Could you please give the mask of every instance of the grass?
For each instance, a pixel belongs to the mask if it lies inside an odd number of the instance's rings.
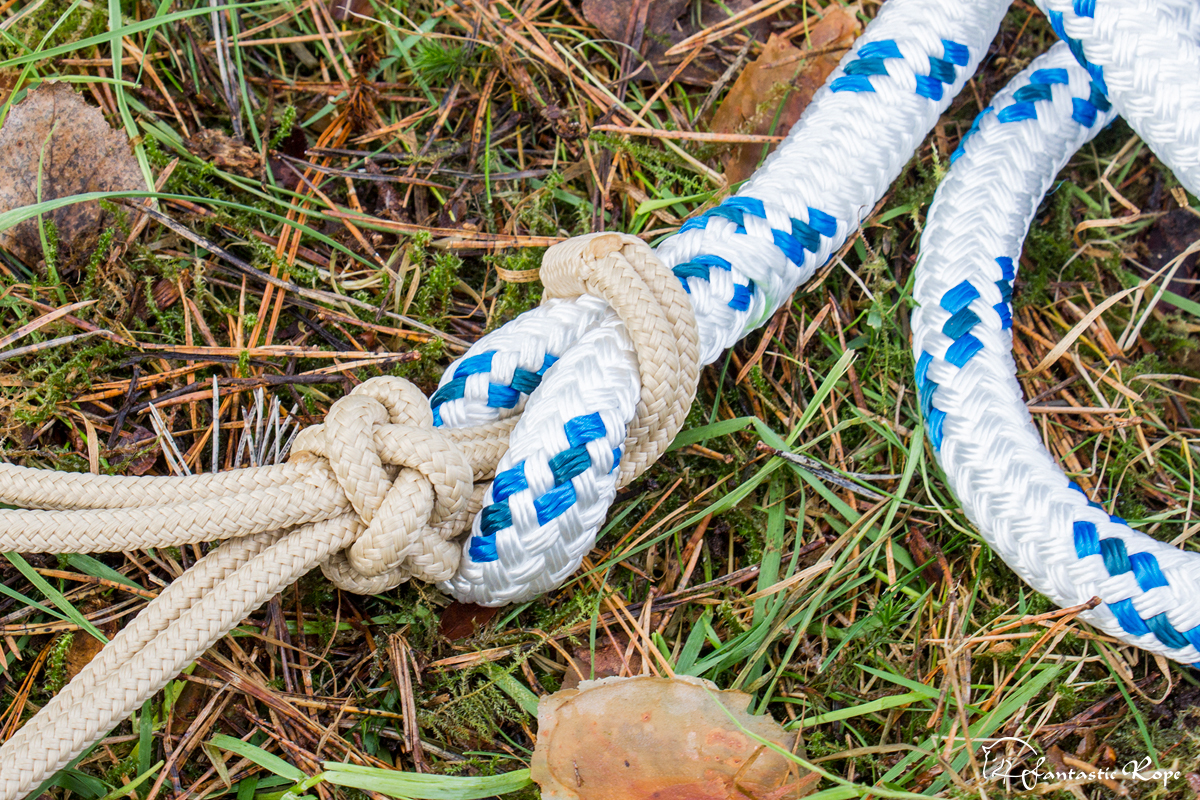
[[[441,634],[447,599],[428,586],[408,585],[380,597],[343,596],[312,574],[258,612],[50,787],[54,797],[356,797],[384,792],[537,795],[525,782],[538,697],[560,688],[572,659],[620,652],[654,674],[694,674],[752,694],[754,705],[801,735],[795,756],[825,772],[820,797],[1002,795],[1005,788],[981,779],[980,744],[1007,736],[1034,740],[1051,761],[1119,768],[1136,759],[1196,774],[1196,674],[1111,642],[1023,585],[977,536],[944,484],[922,434],[906,328],[916,241],[939,175],[979,105],[1054,39],[1048,25],[1021,3],[1007,17],[989,59],[844,254],[844,265],[821,273],[763,328],[704,371],[686,430],[660,463],[619,495],[600,539],[577,576],[550,596],[501,612],[465,639]],[[35,15],[13,4],[0,13],[0,70],[21,71],[25,86],[67,78],[135,138],[148,177],[162,179],[156,207],[184,230],[139,222],[134,200],[112,199],[115,224],[86,261],[56,274],[0,254],[0,323],[9,332],[68,302],[98,301],[29,334],[21,343],[39,346],[0,365],[0,420],[8,459],[43,468],[165,474],[145,402],[221,384],[220,428],[236,438],[255,386],[265,386],[309,423],[361,379],[400,373],[428,391],[464,344],[538,303],[541,285],[500,278],[536,267],[545,239],[613,228],[654,241],[724,193],[721,145],[587,132],[610,108],[655,130],[693,127],[711,87],[674,82],[651,104],[657,84],[637,77],[621,85],[622,47],[606,40],[567,2],[468,4],[354,3],[361,16],[335,21],[321,5],[272,0],[229,6],[44,1]],[[1193,550],[1197,304],[1185,298],[1154,311],[1124,349],[1116,344],[1143,316],[1146,300],[1135,292],[1106,310],[1049,370],[1022,380],[1046,441],[1076,482],[1144,531]],[[1026,374],[1099,302],[1136,281],[1154,219],[1124,219],[1126,202],[1152,214],[1175,207],[1173,179],[1119,121],[1072,160],[1029,235],[1016,296],[1016,362]],[[42,705],[93,636],[106,636],[206,551],[201,547],[90,557],[15,556],[0,565],[1,738]],[[210,401],[158,403],[190,468],[207,469],[212,457]],[[185,147],[199,126],[240,134],[260,158],[254,178],[214,166]],[[1196,783],[1126,781],[1133,797],[1190,798]],[[358,350],[418,355],[389,365],[316,371],[353,362]],[[364,779],[351,766],[324,771],[324,761],[448,777]],[[1052,796],[1108,796],[1113,786],[1043,784]],[[724,68],[745,41],[734,36],[704,51]],[[297,358],[263,354],[271,343],[313,347]],[[213,46],[214,13],[239,46]],[[300,182],[280,153],[316,164]],[[94,325],[116,335],[59,342]],[[1113,406],[1109,415],[1072,414],[1071,406]],[[227,469],[239,452],[233,441],[219,453]],[[350,225],[347,209],[371,218]]]

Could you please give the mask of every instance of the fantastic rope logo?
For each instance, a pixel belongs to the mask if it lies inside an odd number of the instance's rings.
[[[1051,763],[1028,742],[1018,737],[1002,737],[981,748],[983,756],[982,770],[985,781],[1003,781],[1007,790],[1033,790],[1040,784],[1071,782],[1116,781],[1129,780],[1160,783],[1166,789],[1169,780],[1182,778],[1184,773],[1155,767],[1151,756],[1129,760],[1122,769],[1108,768],[1087,769]],[[1009,745],[1015,745],[1015,753],[1008,755]]]

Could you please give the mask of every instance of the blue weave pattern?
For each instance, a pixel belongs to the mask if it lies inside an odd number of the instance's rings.
[[[888,75],[886,60],[904,58],[895,40],[880,40],[863,45],[856,53],[856,58],[844,66],[843,75],[829,85],[833,92],[875,92],[870,77]],[[964,45],[944,38],[942,58],[928,56],[929,70],[926,75],[916,75],[915,93],[933,101],[939,101],[943,98],[944,88],[957,80],[957,67],[965,67],[969,62],[969,49]]]
[[[820,251],[822,237],[830,239],[837,235],[837,219],[821,210],[809,207],[807,220],[790,218],[790,230],[771,229],[772,241],[796,267],[802,267],[809,255]],[[727,199],[716,207],[685,222],[679,231],[704,230],[712,219],[723,219],[734,224],[736,234],[746,234],[746,214],[766,221],[767,211],[762,200],[751,197],[734,196]],[[690,294],[689,279],[708,280],[712,270],[731,271],[732,265],[728,260],[718,256],[705,254],[674,266],[671,271],[679,278],[685,290]],[[753,281],[735,285],[728,306],[741,312],[749,309],[756,288]]]
[[[1076,521],[1073,527],[1075,552],[1078,559],[1100,558],[1110,577],[1132,573],[1141,592],[1169,586],[1156,557],[1150,552],[1129,553],[1125,540],[1115,537],[1101,537],[1096,524],[1089,521]],[[1135,636],[1152,634],[1168,647],[1181,648],[1191,645],[1200,651],[1200,624],[1186,631],[1177,631],[1163,612],[1144,618],[1137,612],[1132,597],[1106,603],[1124,630]],[[1113,524],[1125,526],[1124,520],[1114,516],[1109,518]],[[1081,487],[1071,481],[1070,487],[1086,496]],[[1089,500],[1088,507],[1102,508],[1099,504]]]
[[[1104,78],[1103,69],[1098,65],[1092,63],[1084,55],[1082,42],[1067,35],[1064,24],[1064,18],[1062,12],[1050,10],[1047,15],[1053,29],[1060,39],[1066,42],[1072,54],[1078,62],[1089,74],[1101,93],[1106,95],[1108,91]],[[1074,11],[1078,16],[1094,17],[1095,0],[1074,0]]]
[[[545,525],[561,515],[576,502],[576,492],[571,480],[598,465],[610,472],[618,468],[621,457],[620,449],[611,449],[611,464],[598,464],[593,455],[600,455],[606,462],[608,454],[588,447],[589,443],[605,439],[607,430],[599,412],[569,419],[562,427],[570,447],[548,460],[554,487],[532,500],[538,525]],[[485,563],[499,559],[496,534],[513,525],[513,515],[509,500],[514,495],[531,487],[526,474],[526,461],[522,461],[495,475],[491,489],[492,500],[480,512],[479,534],[472,536],[469,543],[468,552],[473,561]]]
[[[1185,630],[1177,629],[1162,609],[1162,591],[1171,589],[1168,577],[1153,550],[1158,543],[1132,530],[1121,518],[1108,515],[1099,504],[1089,499],[1086,504],[1068,505],[1073,520],[1070,543],[1085,575],[1108,575],[1095,587],[1119,627],[1132,637],[1151,636],[1168,649],[1200,648],[1200,624]],[[918,353],[915,375],[919,403],[934,451],[941,452],[948,409],[959,401],[945,400],[945,409],[938,408],[939,382],[947,383],[979,353],[1004,341],[982,331],[1009,330],[1012,325],[1012,298],[1016,267],[1012,256],[994,257],[994,273],[984,279],[973,266],[972,277],[942,291],[938,303],[941,338]],[[1099,70],[1085,63],[1080,46],[1063,35],[1061,14],[1050,13],[1051,23],[1089,75],[1087,82],[1076,72],[1075,90],[1071,88],[1069,70],[1060,68],[1039,69],[1029,74],[1027,82],[980,113],[950,160],[956,161],[983,130],[996,131],[1007,125],[1070,124],[1053,106],[1056,93],[1062,109],[1063,91],[1070,92],[1070,121],[1090,131],[1111,109]],[[1074,0],[1074,13],[1091,17],[1095,7],[1094,0]],[[989,147],[1006,139],[1002,134],[993,140],[980,142],[978,147]],[[986,163],[985,151],[980,150],[979,163]],[[1081,487],[1071,482],[1070,487],[1083,494]]]
[[[1066,70],[1058,68],[1036,70],[1030,77],[1030,82],[1013,93],[1013,103],[998,111],[991,106],[984,108],[977,116],[950,158],[951,165],[964,153],[966,144],[988,115],[994,114],[1000,123],[1010,123],[1037,119],[1037,103],[1052,101],[1053,85],[1068,85],[1068,76]],[[1104,94],[1103,85],[1093,78],[1088,98],[1072,97],[1072,119],[1084,128],[1089,128],[1095,123],[1098,113],[1110,111],[1111,105]]]
[[[533,371],[517,367],[508,384],[489,382],[487,389],[487,403],[488,407],[509,409],[514,408],[523,396],[528,396],[539,386],[547,370],[558,360],[557,356],[547,353],[538,369]],[[491,372],[495,351],[488,351],[462,359],[455,368],[452,380],[441,385],[430,398],[435,427],[443,424],[438,408],[444,404],[464,397],[468,378],[474,375],[485,375]]]

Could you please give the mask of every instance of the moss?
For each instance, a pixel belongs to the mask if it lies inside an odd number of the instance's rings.
[[[107,25],[107,10],[105,4],[99,3],[78,7],[64,18],[64,14],[71,7],[71,0],[47,0],[35,13],[26,15],[9,30],[10,39],[0,40],[0,61],[18,57],[34,50],[47,50],[59,45],[77,41],[104,32]],[[46,38],[53,28],[55,33]]]
[[[66,659],[75,638],[76,634],[69,631],[59,636],[53,643],[46,662],[44,687],[47,695],[51,696],[55,694],[66,684]]]

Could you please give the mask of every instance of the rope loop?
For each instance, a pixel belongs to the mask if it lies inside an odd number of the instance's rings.
[[[323,458],[354,513],[348,523],[356,527],[351,545],[322,564],[323,572],[337,587],[360,594],[379,594],[413,578],[435,583],[449,581],[458,571],[464,548],[456,540],[482,506],[484,493],[519,415],[479,427],[436,428],[429,400],[411,382],[395,377],[378,377],[365,382],[331,406],[324,423],[304,430],[295,441],[292,461]],[[628,483],[652,464],[681,429],[695,394],[699,369],[697,328],[689,297],[680,282],[639,238],[622,234],[605,233],[573,238],[548,250],[541,271],[546,299],[591,295],[605,300],[621,320],[634,346],[642,386],[636,412],[627,429],[619,482]]]
[[[681,282],[657,257],[651,247],[636,236],[608,232],[574,237],[547,250],[540,272],[545,298],[569,298],[587,294],[604,299],[616,311],[635,347],[641,381],[641,397],[634,420],[629,425],[620,471],[620,486],[630,482],[653,464],[681,429],[696,392],[699,370],[698,330],[692,304]]]

